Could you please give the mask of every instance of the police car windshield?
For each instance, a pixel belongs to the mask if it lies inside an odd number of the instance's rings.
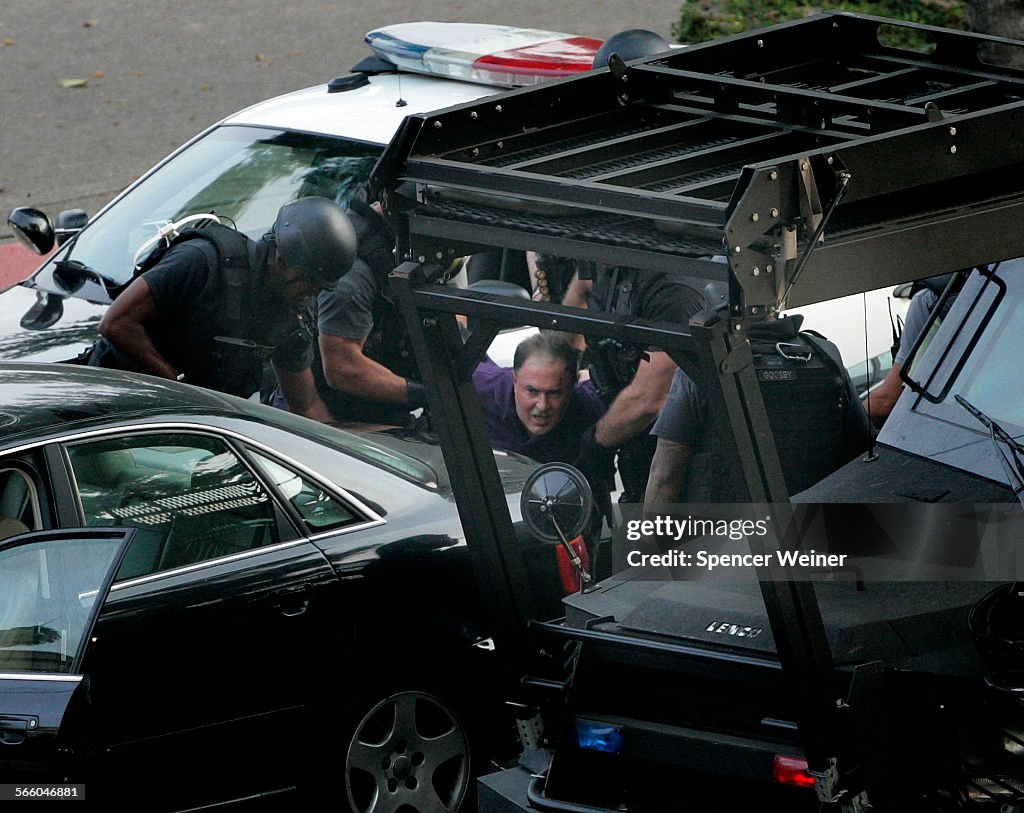
[[[227,125],[216,128],[184,148],[127,192],[76,238],[67,257],[93,269],[107,280],[120,284],[131,278],[135,251],[162,226],[191,214],[212,212],[226,219],[250,237],[257,238],[269,229],[281,204],[297,197],[312,195],[325,196],[343,205],[357,188],[366,180],[380,152],[380,147],[329,136]]]

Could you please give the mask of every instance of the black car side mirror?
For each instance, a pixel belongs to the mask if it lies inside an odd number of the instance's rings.
[[[57,246],[62,246],[68,239],[76,234],[84,228],[88,221],[88,214],[82,209],[69,209],[59,213],[56,219],[54,232]]]
[[[64,298],[56,294],[52,294],[41,290],[36,290],[37,302],[21,317],[20,326],[28,330],[42,330],[50,327],[62,318],[64,310]]]
[[[40,255],[45,255],[53,249],[55,244],[55,233],[54,228],[48,216],[40,210],[28,207],[18,207],[12,211],[8,218],[8,223],[12,228],[17,239],[27,248]]]

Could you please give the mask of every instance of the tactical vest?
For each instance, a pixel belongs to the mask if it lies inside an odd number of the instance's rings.
[[[184,230],[167,244],[159,246],[142,261],[135,271],[133,279],[156,267],[172,247],[188,242],[194,244],[204,255],[208,270],[222,292],[223,306],[219,313],[219,325],[213,347],[186,379],[192,383],[244,397],[259,389],[264,365],[276,347],[294,339],[296,332],[308,332],[309,328],[300,320],[274,320],[273,324],[264,324],[252,307],[260,300],[259,287],[269,248],[264,243],[254,243],[235,229],[215,223],[201,227]],[[89,364],[127,368],[121,355],[100,341]],[[119,294],[128,284],[113,293]]]
[[[863,433],[851,433],[851,427],[861,423],[850,419],[852,410],[862,409],[847,383],[845,372],[825,348],[830,344],[812,332],[768,337],[755,333],[751,336],[754,369],[764,403],[787,489],[791,495],[806,489],[846,463],[867,447],[870,437],[867,424],[863,422]],[[723,463],[723,445],[709,418],[699,450],[691,456],[683,502],[731,502],[740,499],[740,490],[732,486]]]
[[[599,395],[606,403],[610,403],[632,380],[644,355],[644,349],[636,344],[623,343],[613,338],[603,338],[593,342],[588,341],[585,361],[588,365],[591,378]],[[588,309],[616,316],[641,316],[637,311],[640,303],[639,291],[640,273],[637,269],[615,267],[596,270],[593,287],[588,298]]]

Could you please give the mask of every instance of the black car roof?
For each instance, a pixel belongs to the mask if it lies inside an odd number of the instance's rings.
[[[219,412],[238,411],[233,399],[217,393],[150,376],[67,364],[0,362],[0,444],[7,445],[17,438],[41,436],[58,429],[66,430],[71,425],[166,412],[196,411]]]

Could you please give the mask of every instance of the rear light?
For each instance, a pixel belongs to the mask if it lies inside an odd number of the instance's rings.
[[[809,771],[807,762],[804,758],[775,754],[773,762],[773,778],[777,783],[802,787],[813,788],[815,784],[814,778]]]
[[[566,595],[579,592],[581,588],[581,576],[578,569],[563,546],[559,544],[555,549],[557,568],[562,587]],[[568,542],[569,545],[580,559],[584,568],[589,572],[590,568],[589,554],[583,540],[582,536],[578,536]]]
[[[577,744],[582,749],[593,750],[608,753],[620,753],[623,748],[623,736],[622,727],[605,723],[577,720],[575,724],[577,737]]]

